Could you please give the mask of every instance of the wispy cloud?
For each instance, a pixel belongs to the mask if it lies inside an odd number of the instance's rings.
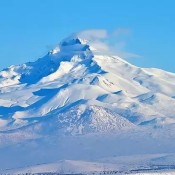
[[[102,29],[95,29],[85,30],[78,33],[78,36],[85,39],[89,40],[89,41],[93,47],[97,49],[107,53],[110,54],[118,55],[119,56],[127,59],[130,58],[134,58],[141,57],[137,54],[126,51],[126,47],[128,40],[128,38],[131,34],[131,30],[127,28],[119,28],[111,32],[106,31],[108,30]]]
[[[103,39],[108,37],[108,33],[107,30],[101,29],[92,29],[88,30],[85,30],[78,33],[79,36],[85,38],[89,40],[94,40],[92,41],[96,40]]]
[[[130,35],[131,34],[131,30],[127,28],[119,28],[113,31],[113,36],[117,37],[123,35]]]

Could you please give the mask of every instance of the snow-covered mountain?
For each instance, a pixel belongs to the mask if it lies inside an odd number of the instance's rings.
[[[119,139],[123,133],[126,140],[129,138],[136,139],[135,134],[141,141],[145,135],[160,139],[163,135],[168,139],[174,138],[175,114],[175,74],[158,69],[152,68],[142,68],[135,66],[116,56],[104,54],[104,53],[91,46],[90,42],[75,35],[67,38],[42,58],[40,58],[34,62],[29,62],[21,65],[8,67],[0,72],[0,146],[4,150],[7,145],[25,143],[31,140],[46,139],[65,136],[70,137],[88,137],[102,135],[118,135]],[[147,152],[147,149],[140,151]],[[170,149],[174,146],[174,141]],[[153,145],[154,149],[158,145]],[[163,148],[159,150],[167,150]],[[108,156],[105,152],[104,156]],[[5,165],[2,167],[9,167]]]

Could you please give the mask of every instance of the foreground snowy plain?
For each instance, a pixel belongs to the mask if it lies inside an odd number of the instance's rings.
[[[137,67],[116,56],[106,54],[94,48],[89,42],[74,35],[60,42],[56,48],[52,50],[45,56],[33,62],[26,63],[18,66],[12,66],[1,71],[0,74],[0,172],[4,173],[17,174],[29,172],[32,173],[40,173],[45,172],[98,174],[104,171],[112,173],[129,173],[144,174],[148,169],[152,175],[157,171],[168,174],[173,174],[175,162],[175,74],[158,69],[152,68],[143,68]]]

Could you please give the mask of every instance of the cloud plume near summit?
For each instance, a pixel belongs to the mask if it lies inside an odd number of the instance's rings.
[[[129,38],[131,34],[131,30],[127,28],[119,28],[111,32],[105,29],[90,29],[81,31],[78,33],[76,34],[81,38],[83,38],[89,41],[92,46],[98,50],[105,52],[105,53],[117,55],[122,57],[126,59],[131,58],[136,58],[140,57],[140,55],[126,51],[126,46],[128,42],[128,38]]]

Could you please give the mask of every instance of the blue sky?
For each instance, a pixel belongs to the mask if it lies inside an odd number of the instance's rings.
[[[148,67],[156,67],[170,71],[175,72],[175,9],[175,0],[86,0],[15,0],[0,0],[0,61],[1,59],[0,69],[4,68],[12,64],[18,64],[37,59],[45,54],[60,41],[60,40],[74,32],[91,29],[106,30],[109,34],[118,31],[128,31],[126,32],[119,32],[120,34],[111,42],[115,42],[116,48],[117,49],[124,53],[134,53],[132,58],[125,56],[129,61],[139,66]]]

